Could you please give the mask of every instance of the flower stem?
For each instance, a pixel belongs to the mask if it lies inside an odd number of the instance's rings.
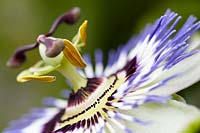
[[[64,60],[63,62],[62,60],[62,64],[61,67],[58,68],[58,71],[66,78],[70,81],[73,87],[73,91],[76,93],[81,87],[85,87],[87,83],[87,79],[80,75],[80,74],[73,65],[68,62],[69,61]]]

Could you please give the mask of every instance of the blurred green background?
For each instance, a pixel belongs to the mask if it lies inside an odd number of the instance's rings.
[[[29,44],[34,42],[38,35],[47,32],[56,17],[74,6],[79,6],[82,11],[81,20],[75,25],[70,27],[65,25],[60,26],[55,36],[67,38],[71,38],[76,32],[79,26],[84,19],[89,20],[88,35],[88,41],[87,46],[83,48],[83,52],[93,53],[95,48],[102,48],[106,54],[110,48],[118,48],[118,45],[126,43],[131,36],[131,35],[136,34],[144,27],[147,22],[152,22],[163,14],[167,8],[169,8],[178,13],[183,17],[180,23],[184,22],[191,13],[199,18],[200,18],[200,8],[199,6],[200,2],[196,0],[184,1],[176,1],[172,0],[168,1],[164,1],[152,0],[153,1],[141,0],[136,1],[132,0],[125,0],[121,1],[111,0],[95,0],[97,1],[89,0],[57,0],[56,2],[48,0],[22,0],[18,1],[10,0],[1,0],[0,3],[0,130],[6,127],[9,121],[20,118],[24,114],[28,112],[33,107],[37,107],[42,106],[41,100],[45,97],[50,96],[59,96],[60,90],[61,90],[67,87],[63,78],[55,72],[58,77],[56,82],[50,84],[33,81],[22,84],[16,82],[15,78],[18,73],[25,68],[33,64],[40,59],[37,49],[28,53],[28,61],[23,66],[18,69],[10,69],[5,66],[6,62],[15,50],[18,47],[24,44]],[[187,102],[200,107],[200,83],[195,83],[197,84],[179,93],[186,98]]]

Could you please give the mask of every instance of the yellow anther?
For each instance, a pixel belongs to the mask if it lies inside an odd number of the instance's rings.
[[[63,39],[65,46],[64,50],[63,51],[64,55],[69,62],[76,67],[81,68],[87,67],[86,66],[86,64],[84,60],[78,50],[69,40]]]
[[[32,80],[38,80],[44,82],[52,82],[56,80],[56,77],[54,76],[43,76],[29,75],[31,76],[26,76],[18,77],[17,80],[19,82],[26,82]]]
[[[83,43],[85,44],[87,39],[87,33],[86,33],[88,22],[89,21],[85,20],[80,27],[79,30],[80,37]]]

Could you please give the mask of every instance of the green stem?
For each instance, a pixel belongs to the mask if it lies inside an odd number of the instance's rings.
[[[67,61],[65,60],[63,61],[62,62],[61,67],[58,68],[58,71],[66,78],[72,83],[73,88],[74,92],[77,92],[81,87],[85,87],[87,84],[87,79],[80,75],[74,66]]]

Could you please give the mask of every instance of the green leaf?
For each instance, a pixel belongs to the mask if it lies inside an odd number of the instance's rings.
[[[180,102],[174,100],[170,100],[168,103],[164,104],[155,103],[151,103],[145,104],[133,110],[123,111],[125,110],[120,111],[122,112],[145,121],[149,121],[148,125],[143,125],[131,122],[123,121],[125,125],[133,130],[134,132],[139,133],[197,133],[200,129],[200,112],[196,107]]]

